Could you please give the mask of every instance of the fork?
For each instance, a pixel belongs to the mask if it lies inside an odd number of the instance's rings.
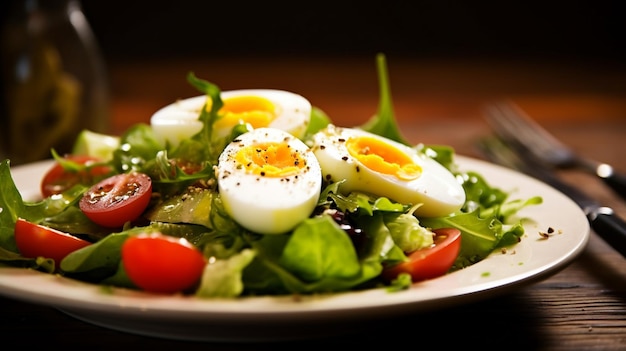
[[[605,241],[609,244],[626,259],[626,222],[610,207],[604,206],[577,187],[562,180],[549,168],[535,158],[525,153],[520,153],[496,135],[479,139],[476,144],[483,155],[488,159],[497,164],[520,171],[549,185],[560,191],[581,207],[592,229]]]
[[[520,151],[528,153],[540,162],[553,168],[564,169],[570,169],[577,168],[597,176],[617,194],[626,200],[626,174],[618,172],[609,164],[586,158],[575,152],[556,138],[540,125],[526,114],[516,105],[511,102],[503,102],[490,105],[486,108],[485,119],[499,137]]]

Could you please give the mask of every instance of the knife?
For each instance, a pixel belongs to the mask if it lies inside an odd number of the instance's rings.
[[[620,217],[615,212],[611,207],[605,206],[577,188],[563,181],[554,173],[536,160],[523,153],[516,153],[503,141],[497,137],[487,137],[478,140],[477,145],[482,154],[493,162],[522,172],[539,180],[551,186],[566,195],[579,205],[585,214],[593,230],[608,244],[626,258],[626,222]]]

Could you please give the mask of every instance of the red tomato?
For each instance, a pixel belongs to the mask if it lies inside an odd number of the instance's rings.
[[[94,166],[82,171],[76,172],[64,169],[60,163],[56,162],[48,171],[44,176],[41,183],[41,192],[44,197],[48,197],[55,194],[59,194],[77,184],[83,184],[90,185],[102,179],[112,172],[112,168],[105,165]],[[88,166],[94,163],[102,161],[95,157],[80,155],[68,155],[63,158],[79,164]]]
[[[193,287],[200,280],[206,261],[201,252],[186,239],[172,237],[157,233],[135,235],[126,240],[122,247],[122,263],[126,273],[133,283],[143,290],[158,293],[171,293],[182,292]]]
[[[136,220],[141,215],[148,205],[150,201],[152,192],[152,182],[149,176],[142,173],[134,172],[128,173],[118,174],[105,179],[94,185],[87,191],[79,202],[79,206],[86,216],[94,222],[102,226],[114,228],[122,226],[125,222]]]
[[[19,217],[15,226],[14,235],[18,249],[21,255],[28,258],[44,257],[54,259],[56,265],[58,266],[61,260],[70,253],[91,244],[90,242],[60,231],[27,221]]]
[[[408,255],[408,261],[399,264],[385,269],[382,274],[384,279],[391,280],[401,273],[410,273],[413,282],[434,278],[443,275],[448,272],[457,257],[460,250],[461,242],[461,231],[455,228],[441,228],[432,230],[435,234],[434,245],[430,247],[414,251]]]

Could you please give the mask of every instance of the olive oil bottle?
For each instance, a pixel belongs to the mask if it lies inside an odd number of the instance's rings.
[[[109,96],[104,62],[92,31],[78,0],[12,0],[2,5],[7,9],[3,11],[1,47],[2,61],[1,81],[2,89],[0,119],[0,160],[10,159],[11,166],[51,158],[52,148],[62,155],[70,152],[76,136],[84,129],[103,133],[108,132]]]

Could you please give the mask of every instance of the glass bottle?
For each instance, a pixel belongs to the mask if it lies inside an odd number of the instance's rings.
[[[0,116],[0,160],[11,159],[11,166],[51,158],[51,148],[61,155],[70,152],[76,137],[81,130],[88,129],[96,132],[107,133],[109,128],[108,119],[109,100],[104,62],[92,31],[78,0],[16,0],[11,2],[5,15],[2,31],[2,100]]]

